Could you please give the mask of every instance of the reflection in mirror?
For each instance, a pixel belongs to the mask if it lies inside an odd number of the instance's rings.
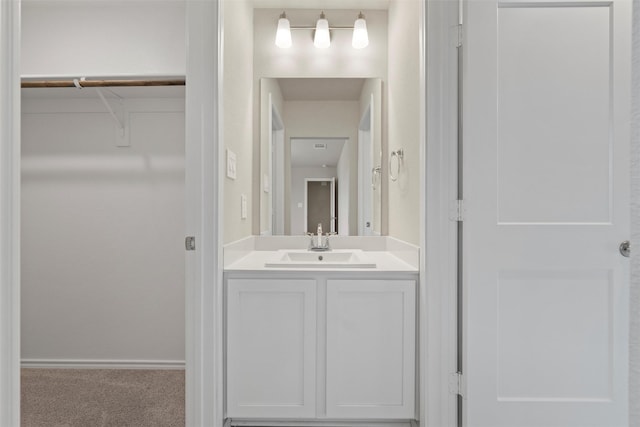
[[[260,193],[260,232],[264,235],[297,235],[316,231],[320,222],[324,232],[333,232],[343,235],[380,235],[382,228],[382,130],[381,97],[382,84],[380,79],[343,78],[262,78],[260,82],[260,173],[262,187]]]
[[[338,183],[342,193],[348,193],[349,171],[348,166],[350,162],[348,146],[348,140],[344,138],[290,138],[291,198],[295,206],[291,206],[291,214],[292,230],[301,230],[315,234],[320,223],[323,231],[342,234],[348,234],[348,209],[338,210],[338,206],[348,205],[348,201],[343,196],[341,201],[338,194]],[[298,206],[302,203],[302,209]],[[346,187],[343,192],[342,186]]]

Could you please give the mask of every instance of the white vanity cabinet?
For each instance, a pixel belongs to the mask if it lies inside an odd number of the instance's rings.
[[[227,416],[249,418],[313,418],[316,413],[316,280],[229,279],[227,289]]]
[[[334,275],[310,272],[307,279],[295,279],[285,274],[249,277],[226,275],[227,313],[226,393],[227,418],[271,421],[296,419],[310,422],[328,420],[415,420],[416,354],[416,275],[405,275],[400,278],[369,278],[356,274]]]
[[[415,281],[405,280],[328,280],[327,284],[326,413],[328,418],[382,418],[409,419],[414,418],[416,321],[415,316]]]

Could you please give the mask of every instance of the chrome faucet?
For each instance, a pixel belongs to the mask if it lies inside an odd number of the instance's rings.
[[[306,233],[310,237],[310,241],[309,245],[308,250],[313,251],[327,251],[331,250],[329,243],[329,235],[334,233],[328,233],[325,235],[323,235],[322,224],[318,222],[317,230],[316,234],[310,233]]]
[[[322,246],[322,223],[318,223],[317,230],[317,244],[315,244],[319,247]]]

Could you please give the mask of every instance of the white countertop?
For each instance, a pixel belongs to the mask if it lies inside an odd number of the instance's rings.
[[[377,267],[371,268],[362,268],[340,267],[336,268],[328,267],[312,267],[308,268],[292,267],[265,267],[265,264],[271,261],[278,256],[278,251],[257,251],[252,251],[225,267],[225,272],[229,272],[240,271],[244,272],[251,271],[260,271],[264,272],[275,271],[306,271],[339,272],[373,272],[377,271],[392,272],[404,272],[417,273],[418,269],[387,251],[366,251],[366,256],[370,261],[375,263]],[[322,255],[322,252],[317,252],[318,255]]]
[[[224,246],[224,272],[260,273],[275,272],[300,272],[309,271],[331,273],[359,272],[360,273],[393,272],[414,274],[419,272],[419,247],[404,242],[387,236],[371,236],[367,237],[349,236],[333,236],[330,242],[333,252],[356,251],[361,253],[367,261],[375,263],[377,267],[367,268],[316,266],[308,268],[303,268],[299,265],[290,267],[266,267],[264,263],[270,263],[285,251],[307,252],[309,238],[305,236],[251,236]],[[312,252],[321,256],[324,252]]]

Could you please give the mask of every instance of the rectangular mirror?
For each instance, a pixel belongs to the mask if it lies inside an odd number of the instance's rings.
[[[342,235],[380,235],[382,228],[382,117],[382,80],[377,78],[260,78],[260,113],[258,118],[260,133],[260,235],[298,235],[316,231],[320,223],[324,232],[332,232]]]

